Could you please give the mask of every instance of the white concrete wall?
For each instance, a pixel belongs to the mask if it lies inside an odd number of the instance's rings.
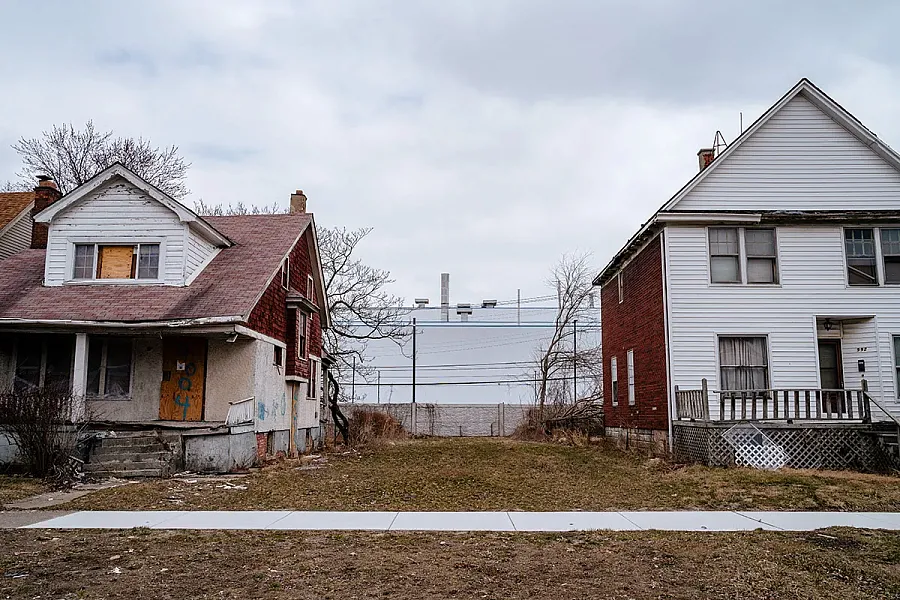
[[[8,225],[8,229],[0,235],[0,260],[24,250],[30,248],[32,229],[32,220],[30,214],[31,208],[29,208]]]
[[[900,204],[900,174],[859,140],[803,97],[799,95],[787,104],[739,147],[675,206],[675,210],[692,211],[717,210],[896,210]]]
[[[256,432],[262,432],[286,430],[290,430],[291,409],[290,388],[284,378],[284,368],[274,366],[274,345],[266,341],[255,340],[255,355],[254,392],[256,408]]]
[[[97,420],[120,421],[136,421],[155,420],[159,418],[160,389],[162,378],[162,340],[157,337],[134,338],[133,372],[132,394],[130,399],[114,400],[89,400],[87,404],[90,418]]]
[[[766,335],[769,341],[770,385],[776,388],[819,388],[816,316],[839,318],[870,317],[874,319],[844,324],[842,344],[845,386],[859,389],[856,360],[865,359],[867,368],[866,376],[873,394],[887,402],[891,411],[900,415],[893,364],[891,335],[900,335],[900,305],[897,286],[853,287],[847,285],[843,254],[844,242],[841,226],[797,226],[777,228],[779,285],[716,285],[709,282],[706,228],[701,226],[668,226],[665,233],[667,266],[668,314],[670,332],[671,384],[686,389],[698,389],[702,378],[707,378],[710,389],[718,389],[718,335]],[[716,404],[710,408],[715,414],[719,410]]]
[[[242,339],[231,343],[221,338],[210,338],[208,346],[204,419],[212,421],[225,421],[231,402],[236,402],[254,396],[255,392],[254,385],[257,345],[258,341]]]

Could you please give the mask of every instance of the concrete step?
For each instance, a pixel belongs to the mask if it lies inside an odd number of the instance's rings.
[[[94,449],[94,453],[101,454],[132,453],[145,453],[166,451],[167,449],[165,445],[159,442],[153,441],[149,441],[144,443],[137,443],[129,445],[108,445],[103,443]]]
[[[85,470],[124,468],[128,469],[133,467],[142,468],[159,468],[168,467],[170,463],[168,460],[157,458],[146,458],[148,459],[126,460],[112,460],[92,461],[84,464]]]
[[[175,440],[162,440],[155,436],[148,436],[121,437],[109,437],[100,439],[100,446],[105,447],[126,447],[145,446],[151,444],[163,445],[163,442],[171,443]]]
[[[172,453],[164,450],[140,451],[133,451],[127,449],[112,451],[108,449],[104,451],[100,448],[93,452],[90,457],[89,462],[128,461],[163,460],[167,460],[172,457]]]
[[[96,470],[90,471],[90,474],[97,477],[133,478],[163,478],[168,476],[168,472],[161,469],[145,468],[133,468],[135,469],[113,470]]]

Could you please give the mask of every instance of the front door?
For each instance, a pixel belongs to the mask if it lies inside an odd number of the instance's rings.
[[[202,421],[207,349],[207,342],[205,338],[193,337],[164,337],[163,342],[163,367],[159,416],[161,420]]]
[[[823,391],[823,412],[837,413],[845,411],[845,399],[843,394],[833,390],[842,390],[844,386],[841,363],[840,340],[819,340],[818,346],[820,379],[820,384]]]

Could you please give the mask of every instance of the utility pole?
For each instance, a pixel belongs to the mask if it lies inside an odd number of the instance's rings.
[[[351,396],[351,403],[355,401],[355,384],[356,370],[355,372],[356,359],[355,354],[352,359],[352,373]]]
[[[412,342],[412,403],[415,404],[416,400],[416,339],[417,335],[416,318],[412,318],[413,327]]]
[[[573,403],[577,401],[577,318],[573,322]]]
[[[378,370],[377,373],[377,403],[380,404],[380,370]]]

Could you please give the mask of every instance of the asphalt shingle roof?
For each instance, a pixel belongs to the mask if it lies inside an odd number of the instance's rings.
[[[8,192],[0,193],[0,229],[2,229],[31,204],[34,200],[34,193],[30,191],[24,192]]]
[[[313,220],[311,214],[285,214],[217,217],[205,217],[209,224],[233,241],[235,245],[222,250],[188,287],[102,284],[42,287],[45,250],[27,250],[0,261],[0,320],[55,320],[135,322],[247,315],[297,238]]]

